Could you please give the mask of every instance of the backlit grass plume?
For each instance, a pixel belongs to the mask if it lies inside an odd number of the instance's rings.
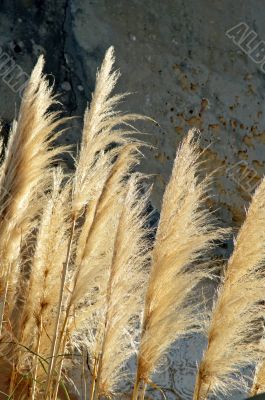
[[[56,156],[64,150],[59,147],[54,147],[54,142],[60,133],[55,133],[55,129],[65,121],[58,117],[58,113],[48,111],[55,102],[52,91],[42,74],[44,60],[41,56],[33,71],[23,97],[17,121],[14,121],[5,153],[5,158],[1,168],[0,183],[0,214],[1,218],[0,225],[1,285],[2,299],[0,317],[0,332],[2,325],[3,316],[7,296],[9,312],[11,313],[15,305],[19,273],[19,254],[22,244],[33,228],[32,222],[38,213],[39,205],[38,199],[40,199],[43,192],[48,187],[50,180],[50,166]]]
[[[59,345],[68,328],[71,318],[71,313],[75,309],[83,310],[86,303],[84,299],[91,303],[89,297],[97,286],[99,281],[102,287],[107,281],[107,275],[119,212],[117,200],[122,189],[122,181],[138,161],[138,147],[142,144],[131,136],[137,131],[130,125],[132,121],[144,118],[138,115],[119,112],[116,108],[125,95],[110,96],[120,74],[116,71],[112,71],[114,61],[113,48],[110,48],[107,52],[101,68],[97,76],[95,91],[92,97],[92,101],[85,114],[82,140],[79,154],[76,160],[76,170],[72,180],[71,199],[71,230],[67,260],[64,266],[63,277],[61,284],[59,306],[50,359],[46,393],[46,397],[51,389],[51,383],[55,368],[55,359],[60,349]],[[62,315],[62,309],[63,295],[69,267],[71,278],[69,285],[71,292],[66,302],[66,314]],[[75,315],[75,326],[79,326],[76,321],[81,319]],[[61,330],[59,324],[61,316],[63,320]],[[73,252],[74,262],[69,261]],[[77,227],[81,224],[81,229]]]
[[[21,309],[27,290],[27,282],[22,270],[28,275],[29,269],[28,250],[31,245],[38,217],[41,210],[41,204],[44,192],[50,189],[52,178],[52,166],[54,159],[65,149],[54,145],[56,139],[60,133],[57,128],[65,122],[65,118],[59,118],[58,112],[52,112],[51,108],[56,102],[48,83],[42,72],[44,61],[41,56],[33,71],[23,97],[17,121],[14,121],[5,153],[5,158],[1,167],[0,188],[0,252],[1,256],[0,267],[1,296],[0,319],[0,332],[3,342],[6,337],[15,342],[20,341],[21,333]],[[13,392],[17,374],[18,353],[14,350],[13,354],[8,356],[13,359],[10,377],[9,392]]]
[[[48,355],[50,350],[50,339],[54,331],[55,313],[59,297],[58,287],[60,286],[62,265],[66,258],[67,250],[69,222],[67,221],[69,209],[69,191],[67,187],[61,188],[63,175],[61,170],[54,171],[53,184],[50,195],[44,200],[45,204],[36,240],[36,245],[31,267],[32,271],[29,281],[29,286],[28,293],[23,310],[20,340],[26,348],[32,349],[32,353],[21,351],[18,363],[18,368],[23,371],[26,365],[32,365],[32,370],[33,378],[31,390],[31,396],[34,398],[37,380],[46,379],[46,375],[41,365],[38,355]]]
[[[140,115],[134,114],[123,113],[117,110],[117,106],[124,98],[127,94],[111,95],[119,77],[119,71],[113,71],[114,57],[114,51],[112,46],[107,52],[101,68],[97,76],[95,91],[90,105],[85,112],[84,123],[81,147],[76,162],[76,169],[73,181],[73,189],[72,212],[75,213],[81,212],[83,207],[88,203],[90,199],[96,197],[96,192],[101,190],[108,171],[110,169],[113,158],[117,152],[117,148],[112,145],[118,145],[125,144],[133,140],[127,136],[133,133],[137,132],[129,123],[138,119],[144,119]],[[106,151],[111,144],[113,148],[112,150]],[[123,129],[125,125],[128,129]],[[100,176],[97,172],[100,171]]]
[[[68,329],[73,338],[74,343],[86,342],[92,362],[91,367],[94,371],[93,375],[94,383],[97,379],[98,369],[102,351],[105,323],[108,306],[108,290],[114,255],[116,254],[115,243],[119,244],[116,238],[118,228],[119,232],[123,226],[120,221],[121,215],[126,222],[131,218],[131,229],[135,234],[139,228],[138,234],[140,235],[140,226],[134,227],[133,223],[143,224],[144,214],[140,220],[140,215],[133,221],[133,209],[130,215],[130,208],[125,210],[123,206],[126,196],[128,174],[131,166],[137,162],[138,154],[136,144],[126,146],[115,162],[106,182],[103,190],[95,208],[95,213],[83,251],[79,272],[72,294],[70,305],[78,309],[73,322]],[[144,249],[144,239],[141,235],[142,243],[135,236],[135,245],[127,249],[128,264],[117,264],[125,270],[132,266],[131,258],[135,257],[135,263],[138,259],[139,266],[135,265],[133,270],[135,278],[142,285],[142,274],[140,270],[142,253],[142,246]],[[125,233],[123,229],[122,245],[130,235],[130,230]],[[144,197],[138,200],[138,210],[144,203]],[[93,306],[87,307],[83,300],[86,297]],[[133,315],[133,308],[127,310],[128,315]],[[126,290],[131,286],[127,286],[123,289]],[[140,286],[137,290],[141,290]]]
[[[201,302],[198,298],[204,279],[211,276],[206,263],[206,254],[223,235],[223,230],[215,228],[211,213],[204,207],[210,180],[198,177],[201,172],[200,150],[194,131],[190,131],[178,151],[171,176],[164,196],[160,220],[155,240],[151,239],[154,233],[149,226],[149,191],[145,186],[146,177],[135,171],[141,157],[142,142],[137,136],[140,132],[131,124],[145,117],[119,111],[118,106],[127,94],[112,94],[120,73],[114,70],[114,49],[110,48],[97,75],[95,89],[90,103],[85,112],[81,142],[75,158],[75,170],[71,172],[53,164],[67,148],[54,145],[60,133],[60,126],[68,120],[53,110],[58,106],[43,70],[44,60],[41,56],[32,73],[21,104],[18,121],[14,122],[0,171],[0,398],[23,400],[90,399],[119,398],[122,385],[132,374],[128,367],[130,361],[138,352],[134,399],[140,394],[144,399],[144,389],[152,374],[159,365],[162,356],[175,340],[189,332],[197,331],[203,318]]]
[[[218,292],[216,302],[213,309],[209,327],[207,332],[208,336],[208,345],[198,369],[194,400],[206,399],[211,393],[221,392],[226,393],[235,388],[242,387],[242,378],[240,381],[240,369],[245,366],[257,363],[263,351],[260,340],[262,329],[261,321],[264,315],[264,295],[265,279],[263,269],[265,258],[265,230],[264,226],[265,216],[265,178],[261,183],[254,194],[244,222],[237,236],[234,250],[228,262],[221,287]]]
[[[126,196],[123,203],[115,236],[114,249],[112,256],[106,295],[105,300],[105,315],[103,327],[103,334],[99,362],[97,384],[96,391],[101,395],[111,395],[117,388],[117,383],[122,376],[121,369],[133,353],[132,342],[133,332],[139,322],[139,315],[143,306],[143,289],[146,282],[147,272],[147,265],[149,258],[147,235],[148,231],[145,227],[145,219],[144,214],[148,197],[148,192],[144,196],[139,189],[139,177],[133,176],[129,182]]]
[[[200,263],[200,258],[214,245],[214,241],[222,238],[223,231],[218,229],[213,225],[211,215],[204,207],[209,181],[205,179],[201,181],[198,176],[200,169],[200,154],[198,142],[194,137],[195,131],[191,130],[182,144],[177,153],[171,177],[164,194],[160,219],[152,254],[152,265],[146,295],[140,347],[138,357],[137,373],[134,391],[135,400],[140,389],[144,394],[144,387],[150,380],[150,376],[159,366],[159,362],[163,354],[176,339],[190,332],[198,330],[201,316],[199,312],[198,285],[210,274],[206,267]]]

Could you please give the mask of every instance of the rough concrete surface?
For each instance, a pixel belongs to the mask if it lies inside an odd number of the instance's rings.
[[[256,32],[261,40],[265,40],[264,15],[264,1],[260,0],[222,0],[60,0],[1,0],[0,5],[0,45],[26,72],[30,72],[39,54],[44,53],[46,57],[46,71],[55,82],[55,88],[61,92],[61,100],[67,115],[82,116],[94,86],[96,70],[102,61],[105,51],[111,44],[115,47],[117,59],[116,65],[123,72],[118,89],[135,93],[126,101],[126,109],[147,115],[155,119],[159,124],[146,124],[145,129],[151,134],[146,138],[156,147],[147,153],[141,169],[154,175],[153,205],[158,208],[171,168],[177,145],[191,126],[201,129],[201,147],[205,149],[206,168],[209,172],[217,168],[212,199],[209,203],[210,208],[216,208],[225,226],[238,227],[242,222],[249,196],[264,173],[265,151],[265,114],[264,109],[265,75],[253,61],[226,36],[226,31],[241,21],[246,23]],[[201,348],[201,339],[191,338],[183,346],[178,345],[179,351],[174,351],[171,360],[172,368],[160,375],[161,384],[170,388],[167,393],[170,398],[176,398],[176,391],[183,398],[191,398],[194,375]],[[7,125],[16,116],[20,98],[0,79],[0,115]],[[67,133],[64,140],[71,143],[78,143],[80,136],[81,117],[73,125],[73,129]]]

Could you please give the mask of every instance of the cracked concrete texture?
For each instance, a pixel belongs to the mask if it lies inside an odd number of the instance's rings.
[[[0,45],[26,72],[30,72],[40,52],[46,55],[46,72],[50,74],[51,81],[55,80],[55,88],[61,92],[61,99],[66,114],[82,116],[94,86],[96,70],[102,61],[105,50],[111,45],[115,46],[117,59],[116,65],[123,72],[118,89],[135,93],[126,102],[125,109],[142,113],[155,119],[159,125],[147,124],[144,128],[151,134],[146,138],[156,147],[147,153],[141,169],[154,175],[154,192],[152,200],[155,206],[159,208],[161,197],[171,169],[177,145],[191,126],[201,129],[201,147],[205,149],[206,169],[210,171],[217,169],[210,208],[218,208],[221,219],[228,226],[239,226],[244,218],[244,210],[255,187],[264,173],[265,151],[265,123],[264,100],[265,76],[256,64],[225,35],[226,31],[241,21],[247,23],[258,35],[261,40],[265,40],[264,15],[264,2],[259,0],[248,1],[212,0],[126,0],[15,0],[11,1],[3,0],[0,6]],[[178,376],[178,384],[171,386],[186,398],[191,396],[192,384],[195,368],[195,361],[188,361],[182,351],[171,370],[160,380],[173,382],[172,374]],[[0,79],[0,111],[2,119],[9,123],[17,113],[20,98]],[[77,119],[65,137],[65,141],[74,143],[79,142],[81,119]],[[182,367],[187,371],[187,364],[191,378],[183,382]],[[194,338],[192,343],[198,352],[200,347]]]

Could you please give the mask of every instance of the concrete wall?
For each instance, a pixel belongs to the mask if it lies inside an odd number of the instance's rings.
[[[118,66],[122,73],[120,89],[135,93],[126,103],[126,109],[140,112],[153,117],[161,126],[146,125],[146,130],[152,135],[148,138],[156,147],[144,162],[144,170],[155,175],[154,203],[158,207],[172,164],[177,144],[191,126],[201,128],[202,136],[201,144],[203,148],[209,146],[206,152],[208,170],[219,167],[216,177],[215,190],[216,196],[210,206],[222,208],[222,218],[228,225],[240,224],[244,215],[243,207],[249,199],[249,187],[259,180],[264,171],[264,156],[265,142],[263,101],[265,76],[257,65],[225,35],[226,31],[242,20],[256,31],[261,39],[265,39],[263,1],[193,0],[145,0],[99,0],[95,1],[81,0],[34,1],[26,0],[16,0],[12,2],[2,1],[0,8],[0,48],[8,52],[23,69],[29,73],[39,54],[45,53],[47,61],[46,70],[56,82],[56,87],[62,94],[61,99],[68,114],[82,116],[84,109],[94,85],[95,72],[102,60],[105,50],[111,45],[115,46]],[[5,121],[11,121],[18,109],[19,97],[11,91],[1,79],[0,114]],[[244,184],[237,178],[241,186],[230,178],[227,169],[242,161],[240,169],[246,165],[249,178],[253,175],[252,183]],[[68,133],[67,141],[75,143],[80,133],[76,130]]]

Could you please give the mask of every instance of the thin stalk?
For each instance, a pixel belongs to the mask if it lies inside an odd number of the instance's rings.
[[[70,261],[71,249],[75,230],[76,220],[77,218],[75,214],[73,216],[71,230],[70,238],[69,239],[67,252],[66,261],[63,268],[63,272],[61,282],[60,293],[59,298],[59,302],[57,310],[57,314],[55,328],[52,345],[52,349],[50,361],[49,365],[45,395],[44,399],[47,400],[49,399],[54,370],[55,366],[55,360],[58,347],[58,341],[59,331],[60,319],[62,311],[62,307],[65,284],[67,273]]]
[[[133,391],[132,396],[132,400],[136,400],[138,399],[139,387],[140,383],[137,381],[139,380],[135,380]]]
[[[149,309],[149,307],[147,307],[149,297],[148,299],[148,296],[146,292],[145,298],[145,302],[143,319],[141,332],[140,337],[140,348],[137,355],[137,363],[136,374],[133,391],[132,400],[138,400],[139,390],[139,388],[141,384],[141,378],[139,375],[139,364],[140,366],[139,354],[141,354],[141,343],[143,339],[144,333],[145,333],[148,321]]]
[[[95,381],[94,395],[93,400],[98,400],[99,398],[99,385],[101,377],[102,362],[102,358],[103,354],[102,352],[100,356],[99,356],[97,368],[97,373]]]
[[[91,386],[90,395],[90,400],[95,400],[97,396],[97,390],[98,374],[99,365],[100,361],[100,357],[98,355],[95,359],[95,363],[94,366],[92,382]]]
[[[29,375],[27,373],[26,375],[21,377],[17,384],[15,385],[13,390],[11,394],[8,395],[7,400],[14,400],[14,396],[15,392],[21,383],[25,378],[26,377]],[[6,393],[1,392],[0,393],[2,393],[6,396],[5,397],[7,396]]]
[[[66,328],[67,323],[70,312],[72,305],[72,297],[70,296],[69,302],[66,309],[64,318],[60,335],[58,342],[59,344],[60,342],[63,334]],[[79,277],[80,269],[77,269],[74,274],[73,279],[73,281],[72,294],[76,286],[77,281]],[[93,221],[89,231],[90,233],[95,222],[95,214],[93,220]],[[83,252],[81,260],[81,265],[85,255],[84,252]],[[60,362],[60,364],[59,373],[61,373],[61,368],[62,366]],[[89,235],[89,233],[88,233],[86,241],[88,241]],[[98,367],[98,360],[97,362],[97,369]],[[58,381],[58,379],[56,384],[57,386]],[[95,384],[96,380],[95,382],[94,380],[94,386]],[[94,393],[93,391],[93,395],[94,397]]]
[[[59,350],[60,343],[61,341],[67,325],[68,319],[72,305],[72,296],[70,295],[69,303],[68,304],[66,308],[65,315],[63,320],[61,332],[59,333],[58,334],[59,338],[57,341],[58,345],[55,354],[57,354]],[[73,279],[73,286],[71,291],[73,292],[75,288],[79,276],[80,270],[81,269],[77,269],[74,274]],[[59,371],[59,378],[61,374],[62,365],[63,361],[60,362]],[[55,389],[55,393],[56,391],[57,393],[58,389],[59,380],[57,378],[56,385],[57,389]],[[74,226],[72,226],[72,236],[71,241],[73,238],[74,230]],[[83,261],[84,257],[84,252],[83,252],[81,260]],[[64,345],[62,353],[64,352],[65,346],[66,345]],[[76,222],[76,216],[75,218],[74,225]],[[88,241],[89,233],[86,240]],[[93,225],[95,221],[94,219],[92,225]]]
[[[91,383],[90,396],[90,400],[92,400],[94,399],[96,383],[97,379],[98,367],[98,357],[95,357],[93,369],[92,381]]]
[[[147,386],[148,385],[144,382],[142,385],[140,393],[139,400],[144,400],[146,388]]]
[[[2,303],[1,301],[0,306],[0,338],[2,335],[2,330],[4,315],[6,301],[8,289],[9,278],[11,267],[10,262],[9,265],[6,275],[5,284],[4,292],[3,297]]]
[[[59,337],[57,342],[58,344],[56,351],[56,353],[57,355],[60,348],[60,344],[62,341],[62,339],[64,334],[63,344],[62,348],[61,349],[62,354],[64,354],[66,346],[67,338],[66,332],[65,334],[63,333],[67,331],[66,330],[66,328],[71,307],[71,298],[70,301],[67,307],[65,314],[64,320],[62,326],[60,334],[59,332]],[[59,384],[60,383],[62,367],[63,363],[63,355],[62,357],[59,364],[59,368],[55,385],[55,393],[57,396]],[[56,396],[55,399],[56,400]]]
[[[34,400],[35,396],[37,379],[38,367],[38,356],[40,348],[41,337],[43,328],[42,319],[42,315],[40,318],[40,328],[39,330],[37,343],[36,350],[36,354],[34,357],[34,368],[32,380],[31,396],[31,400]]]
[[[86,383],[85,368],[85,360],[86,356],[85,351],[86,350],[82,349],[82,398],[83,400],[87,400],[87,387]]]
[[[160,392],[163,397],[164,400],[167,400],[166,396],[164,392],[160,387],[150,380],[149,379],[148,384],[155,389]]]
[[[67,340],[67,336],[65,333],[64,337],[61,351],[62,353],[62,355],[59,362],[59,365],[56,379],[54,392],[53,395],[53,400],[56,400],[57,398],[59,386],[61,378],[62,369],[64,356],[66,345]],[[59,342],[60,344],[60,341]]]
[[[17,362],[13,361],[12,366],[12,370],[10,379],[9,390],[9,396],[12,396],[15,390],[14,388],[16,387],[15,384],[16,379],[17,375],[16,367],[16,363]]]
[[[66,309],[65,314],[62,325],[61,331],[57,333],[56,349],[55,349],[53,358],[55,358],[58,353],[60,349],[60,344],[63,338],[63,345],[61,348],[61,353],[64,354],[67,340],[67,336],[63,333],[67,331],[66,330],[68,319],[72,304],[71,303],[71,298],[68,305]],[[57,395],[60,382],[62,369],[63,361],[63,356],[62,356],[59,363],[59,367],[55,384],[55,387],[53,397],[56,400]],[[76,274],[74,278],[74,282],[76,280],[77,274]],[[46,400],[46,396],[45,399]]]
[[[201,396],[200,395],[202,380],[200,378],[200,372],[198,376],[199,380],[198,380],[195,385],[195,389],[193,397],[194,400],[200,400],[198,399],[207,400],[208,396],[209,392],[210,394],[211,384],[208,387],[206,392],[203,397]]]
[[[17,351],[16,350],[16,346],[14,346],[13,349],[12,353],[13,355],[12,370],[10,378],[10,382],[9,389],[12,393],[15,390],[13,389],[16,384],[17,372],[17,364],[19,359],[19,355],[21,351],[21,349]],[[7,274],[5,293],[5,298],[3,303],[3,307],[2,320],[3,321],[5,306],[6,301],[8,305],[7,297],[8,291],[8,285],[13,268],[15,261],[12,262],[10,262],[8,267]],[[21,319],[19,319],[19,323],[17,328],[16,329],[17,335],[16,344],[20,343],[21,339],[21,335],[22,329],[20,329],[21,327]],[[12,329],[14,334],[14,326]],[[20,244],[20,249],[21,247],[21,242]],[[11,314],[12,316],[12,312],[11,310]],[[1,328],[2,330],[2,325]]]
[[[109,306],[111,295],[111,288],[114,275],[114,270],[113,266],[115,262],[116,256],[116,250],[117,233],[116,236],[114,246],[114,251],[112,257],[112,261],[110,274],[108,282],[106,299],[107,309],[105,315],[104,328],[103,337],[100,355],[99,357],[98,370],[96,383],[95,390],[95,395],[94,400],[98,400],[99,396],[99,386],[101,377],[102,363],[102,359],[105,351],[106,343],[107,326],[109,318],[109,313],[110,311]]]

